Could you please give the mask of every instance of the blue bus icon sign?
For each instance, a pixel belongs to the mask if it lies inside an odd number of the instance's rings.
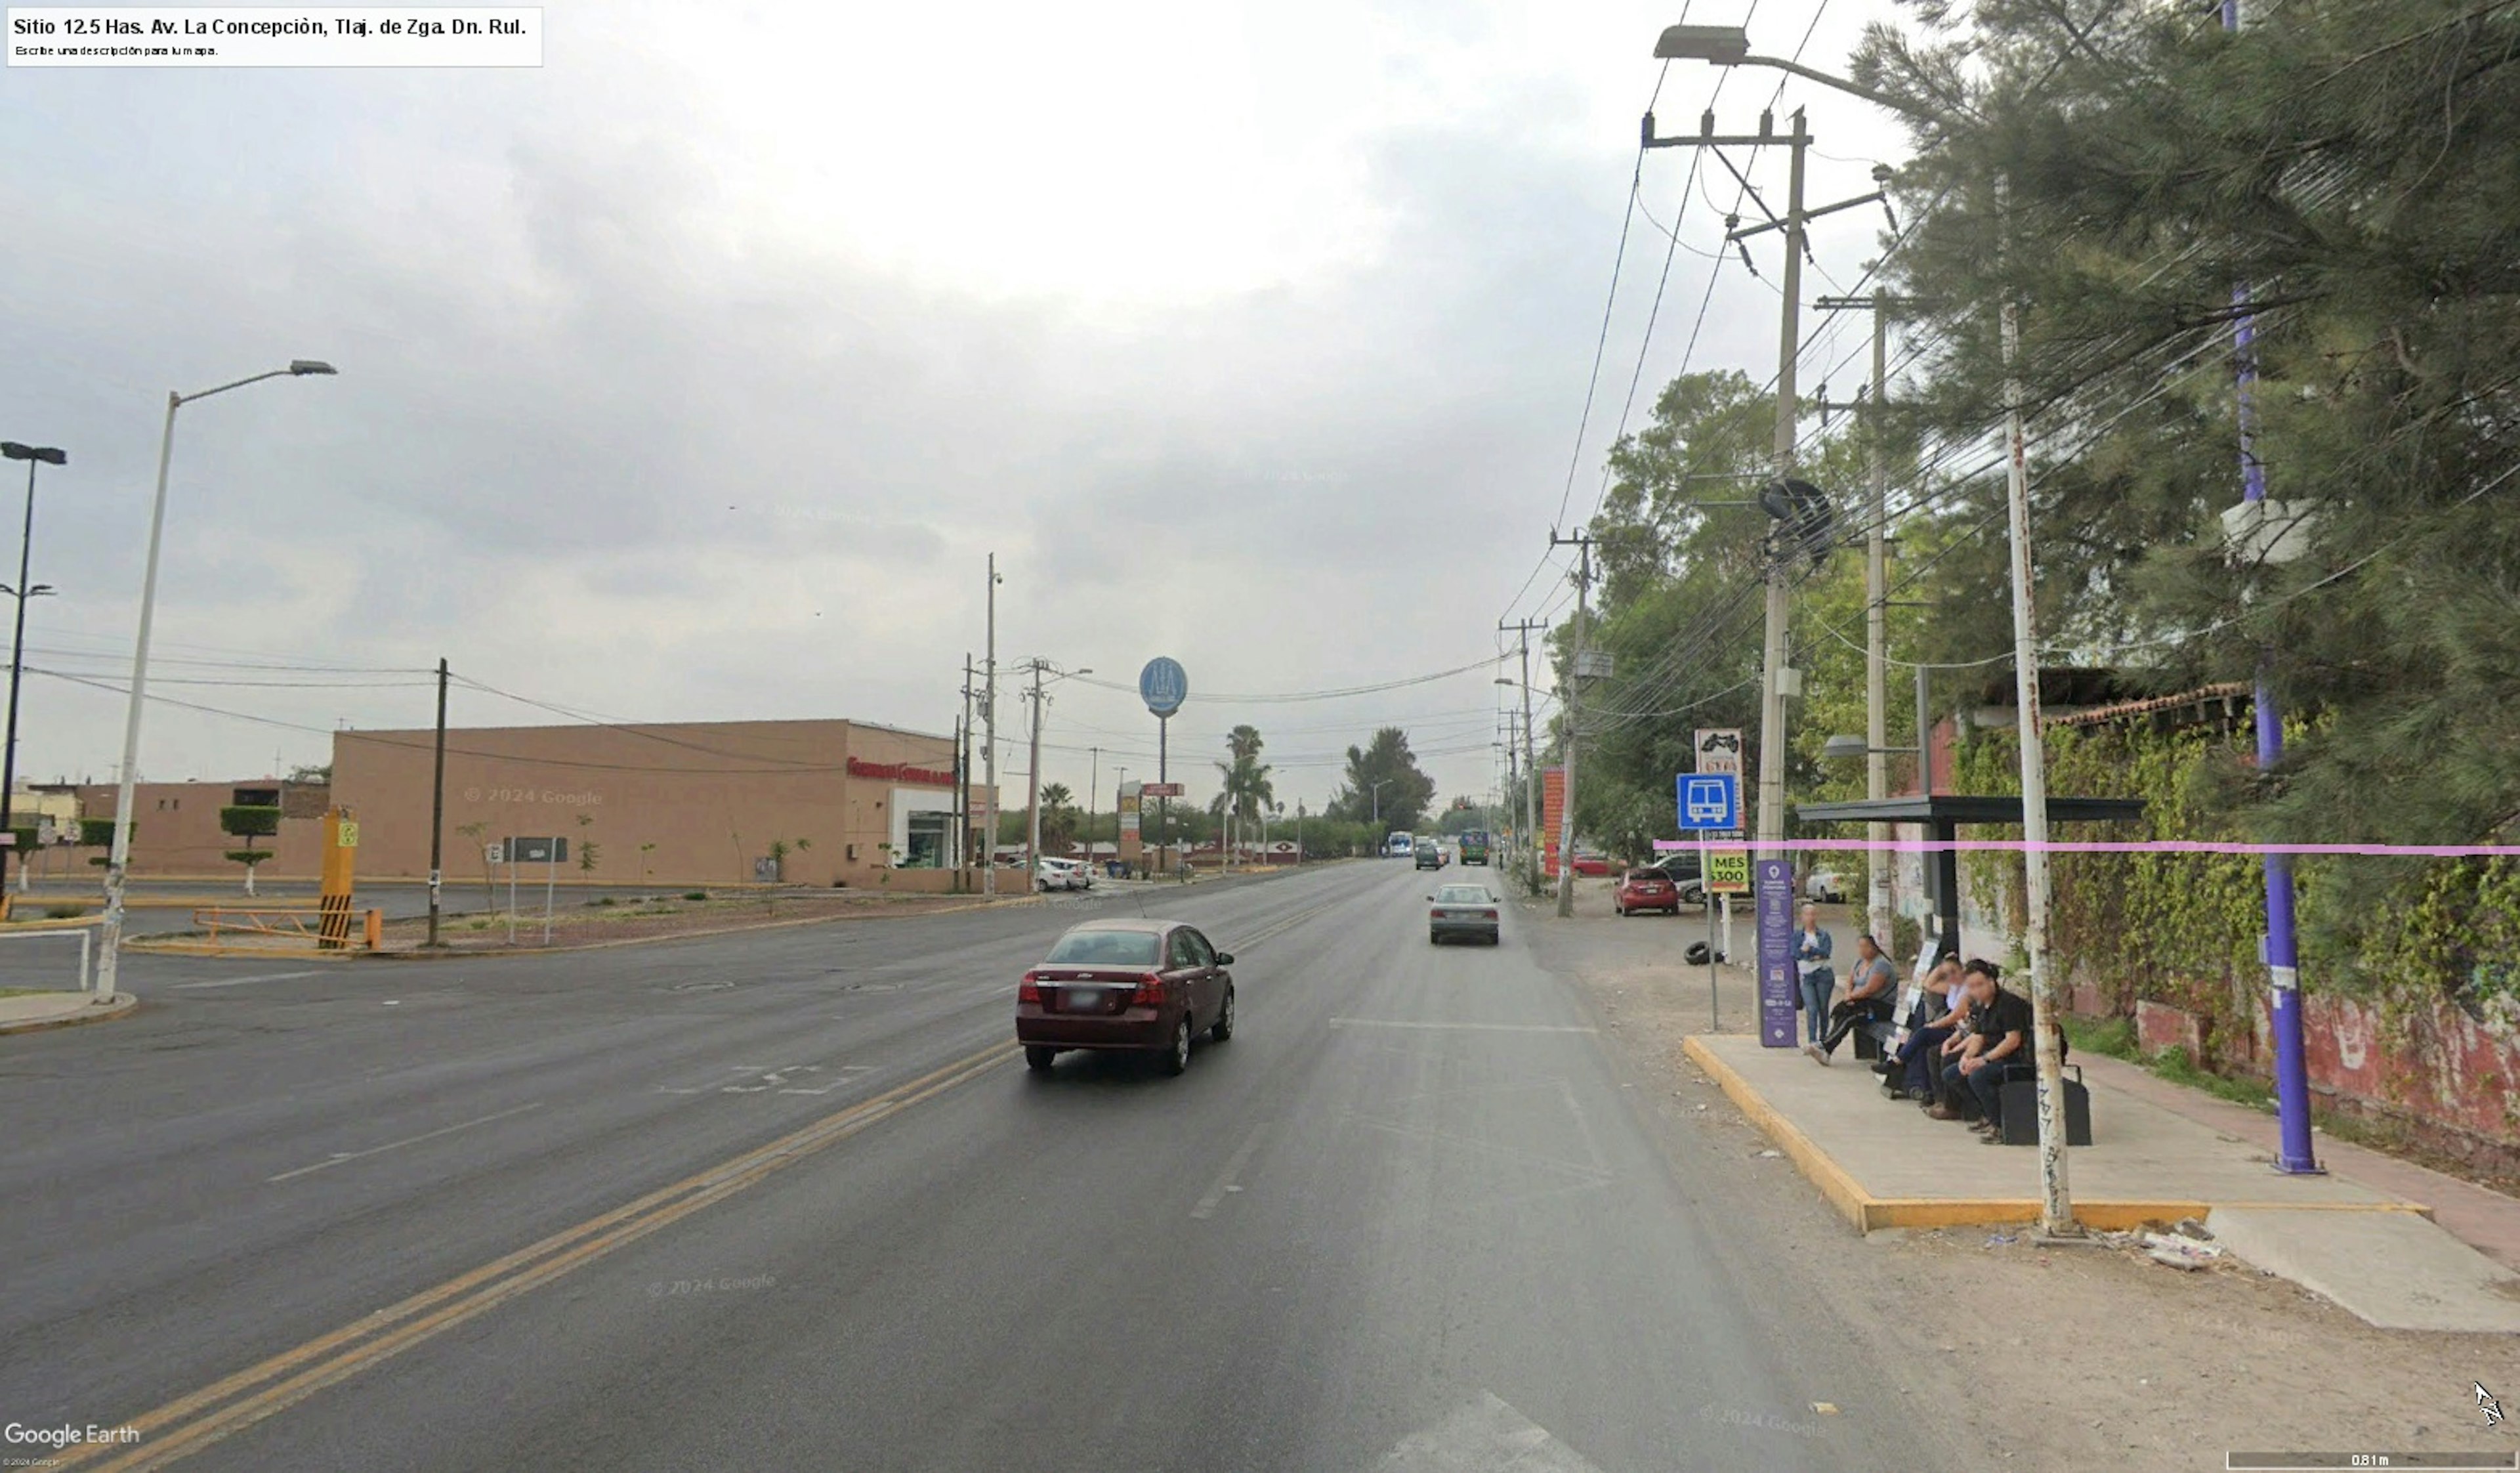
[[[1731,830],[1738,827],[1738,778],[1730,774],[1685,774],[1679,777],[1679,827],[1685,830]]]

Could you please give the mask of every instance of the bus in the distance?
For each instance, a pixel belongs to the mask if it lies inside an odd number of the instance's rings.
[[[1484,831],[1464,831],[1459,838],[1461,863],[1469,864],[1487,865],[1489,861],[1490,836]]]
[[[1414,836],[1408,832],[1393,832],[1387,836],[1384,852],[1385,857],[1412,857],[1414,849]]]

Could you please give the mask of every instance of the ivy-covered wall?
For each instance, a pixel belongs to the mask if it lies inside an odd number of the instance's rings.
[[[2305,858],[2296,867],[2302,980],[2314,1027],[2329,1020],[2359,1036],[2312,1039],[2314,1086],[2356,1103],[2520,1147],[2507,1082],[2520,1075],[2520,863],[2507,858],[2417,861]],[[2196,1017],[2208,1065],[2228,1072],[2265,1073],[2264,877],[2254,855],[2162,854],[2051,854],[2049,939],[2056,965],[2109,1015],[2130,1015],[2139,1000],[2181,1008]],[[2057,826],[2055,840],[2247,839],[2212,803],[2248,760],[2247,734],[2201,727],[2168,733],[2132,726],[2053,729],[2048,741],[2048,789],[2056,796],[2142,798],[2148,808],[2138,824]],[[2009,732],[1979,732],[1956,750],[1955,778],[1964,793],[2018,794],[2017,739]],[[2017,856],[1994,851],[1962,855],[1963,885],[1981,898],[1998,897],[2015,937],[2022,929]],[[2480,1082],[2479,1049],[2508,1056],[2499,1078]],[[2356,1066],[2319,1079],[2321,1061],[2351,1056]],[[2020,837],[2011,829],[1975,831],[1970,837]]]

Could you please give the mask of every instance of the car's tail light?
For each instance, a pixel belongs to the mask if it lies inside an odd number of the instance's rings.
[[[1020,1004],[1031,1004],[1038,1005],[1043,1001],[1038,985],[1039,978],[1037,972],[1027,971],[1020,980],[1017,999]]]
[[[1482,918],[1494,921],[1499,919],[1499,911],[1492,909],[1487,909],[1480,912]]]
[[[1131,1006],[1148,1007],[1161,1007],[1166,1000],[1167,989],[1165,980],[1161,974],[1148,971],[1139,978],[1131,999]]]

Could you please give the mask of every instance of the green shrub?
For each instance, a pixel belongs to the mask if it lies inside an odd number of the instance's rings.
[[[2063,1028],[2073,1050],[2122,1059],[2135,1059],[2138,1057],[2134,1020],[2127,1018],[2096,1019],[2068,1017],[2063,1020]]]
[[[2206,1091],[2230,1102],[2253,1106],[2264,1106],[2273,1098],[2272,1092],[2264,1082],[2249,1079],[2228,1079],[2208,1073],[2199,1068],[2184,1046],[2174,1045],[2155,1054],[2150,1062],[2152,1070],[2163,1079]]]
[[[684,894],[682,898],[687,900],[696,901],[705,901],[708,898],[705,891],[692,891]]]

